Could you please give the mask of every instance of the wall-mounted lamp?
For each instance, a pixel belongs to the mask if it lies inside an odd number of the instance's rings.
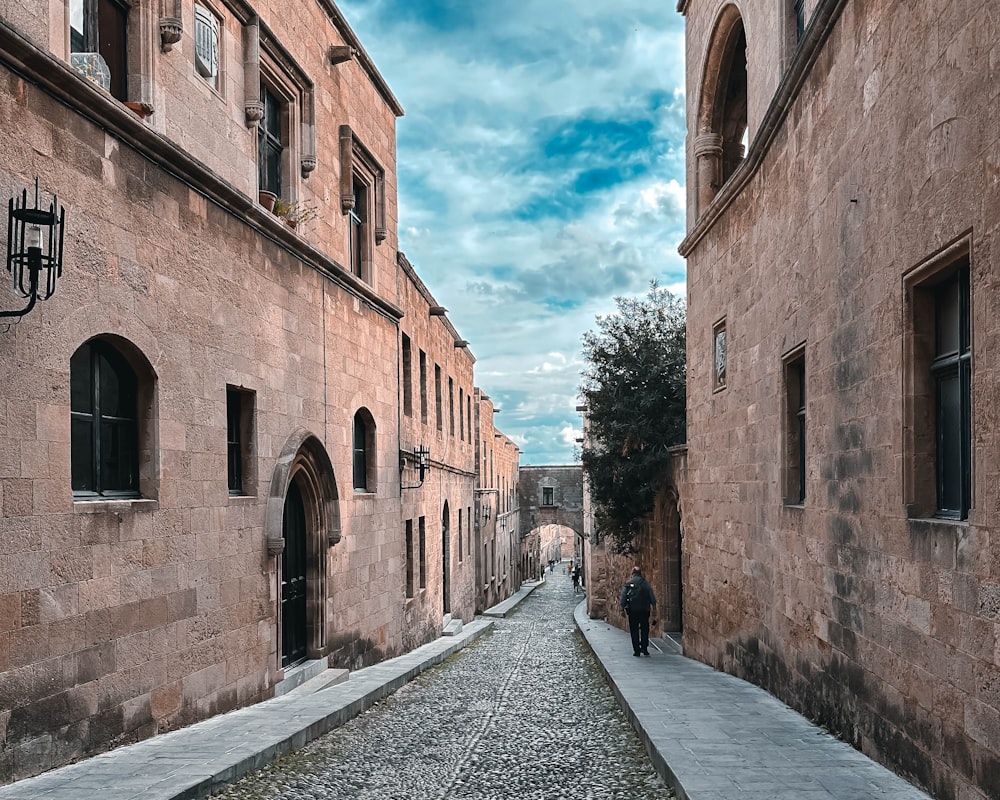
[[[400,465],[401,471],[405,466],[407,460],[411,461],[418,474],[419,483],[411,486],[401,486],[402,489],[410,489],[419,488],[423,484],[426,474],[429,469],[429,449],[421,444],[413,449],[412,453],[401,451]]]
[[[38,180],[36,177],[34,207],[27,207],[27,190],[23,190],[20,198],[12,197],[9,202],[7,262],[7,271],[12,275],[14,292],[29,300],[27,306],[20,310],[0,311],[0,317],[21,317],[30,312],[38,300],[46,300],[54,293],[57,279],[61,277],[65,212],[54,195],[48,209],[39,208]]]

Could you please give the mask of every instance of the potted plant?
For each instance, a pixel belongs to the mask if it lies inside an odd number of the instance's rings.
[[[259,190],[258,196],[260,205],[268,211],[272,211],[277,199],[276,193],[265,190]]]
[[[282,198],[277,198],[272,209],[274,214],[284,220],[285,224],[294,229],[300,224],[305,224],[317,216],[317,210],[315,206],[312,206],[300,201],[287,201]]]

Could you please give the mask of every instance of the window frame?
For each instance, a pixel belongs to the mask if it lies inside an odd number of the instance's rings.
[[[356,494],[370,494],[376,492],[376,427],[374,419],[369,411],[365,408],[361,408],[354,414],[352,426],[352,481],[353,489]]]
[[[141,399],[140,376],[123,352],[112,343],[101,339],[91,339],[77,348],[70,359],[71,479],[71,490],[75,500],[98,499],[129,499],[142,497],[140,466],[142,426],[140,417]],[[105,486],[103,464],[105,460],[104,440],[105,420],[120,432],[123,428],[131,437],[131,443],[124,446],[124,469],[129,473],[124,486]],[[113,370],[120,390],[116,404],[130,406],[131,415],[101,413],[107,404],[106,387],[102,386],[102,373],[105,368]],[[89,423],[89,469],[84,481],[85,487],[77,488],[78,480],[77,466],[82,463],[76,450],[78,422]],[[82,379],[74,360],[86,349],[88,360],[86,378],[90,405],[88,411],[76,407],[77,383]]]
[[[240,387],[226,385],[227,447],[227,482],[228,492],[231,497],[251,496],[249,489],[255,485],[256,473],[252,456],[253,452],[253,427],[255,400],[255,393]]]
[[[193,62],[195,73],[201,77],[210,88],[217,92],[221,92],[223,84],[223,39],[224,23],[222,18],[213,7],[207,4],[202,0],[196,0],[193,5],[194,13],[194,43]],[[203,48],[210,34],[214,34],[214,53],[207,54],[214,57],[214,71],[206,72],[206,68],[211,69],[212,65],[203,66]]]
[[[726,318],[724,317],[714,324],[712,330],[712,388],[713,392],[721,391],[727,388],[728,370],[728,335]]]
[[[784,504],[788,506],[804,506],[807,498],[806,485],[807,470],[806,465],[807,443],[807,377],[805,343],[783,356],[782,365],[784,392],[783,458]]]
[[[132,31],[136,21],[130,19],[134,7],[122,0],[69,0],[67,7],[69,52],[71,65],[85,77],[108,91],[113,97],[122,102],[129,100],[129,66],[134,46]],[[105,87],[94,72],[79,59],[74,59],[73,55],[88,55],[93,53],[99,55],[109,72],[109,85]],[[101,34],[101,30],[106,31],[116,14],[119,24],[114,25],[115,34],[112,38]],[[81,23],[83,30],[75,29],[73,18],[78,8],[82,17]],[[74,50],[76,42],[85,49]]]
[[[262,78],[260,86],[260,99],[263,109],[263,114],[258,124],[258,143],[257,156],[258,178],[258,190],[272,192],[279,197],[283,197],[285,192],[284,175],[287,171],[287,163],[289,155],[288,121],[289,117],[289,100],[269,82]],[[276,176],[270,176],[264,171],[270,162],[265,156],[265,149],[276,155]]]
[[[407,334],[401,333],[402,389],[403,414],[412,418],[413,412],[412,369],[412,344],[410,338]]]
[[[903,275],[904,328],[903,423],[904,427],[903,498],[909,519],[934,519],[964,523],[973,515],[975,504],[974,405],[972,401],[975,351],[973,264],[971,234],[966,234]],[[956,370],[959,377],[959,441],[957,451],[957,473],[959,477],[959,501],[954,508],[943,502],[942,481],[946,466],[941,439],[939,378],[948,374]],[[939,298],[942,290],[957,283],[960,309],[959,351],[946,358],[939,351],[939,317],[941,313]]]

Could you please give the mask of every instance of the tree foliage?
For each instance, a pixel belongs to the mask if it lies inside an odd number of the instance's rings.
[[[616,551],[630,552],[641,519],[653,510],[656,494],[670,460],[669,448],[685,441],[686,303],[653,281],[645,298],[616,297],[617,312],[597,319],[597,329],[584,334],[585,367],[580,391],[587,408],[588,433],[581,453],[593,503],[599,537],[609,536]]]

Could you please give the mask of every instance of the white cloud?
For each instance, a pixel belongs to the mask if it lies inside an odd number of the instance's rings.
[[[676,293],[684,292],[684,263],[675,250],[685,231],[684,157],[683,20],[670,3],[621,0],[609,5],[588,0],[528,0],[450,5],[392,0],[341,0],[340,7],[407,112],[397,125],[400,245],[477,356],[476,381],[504,409],[496,422],[522,449],[522,463],[571,463],[581,427],[577,406],[583,333],[594,328],[596,316],[614,311],[614,296],[644,294],[652,278]]]

